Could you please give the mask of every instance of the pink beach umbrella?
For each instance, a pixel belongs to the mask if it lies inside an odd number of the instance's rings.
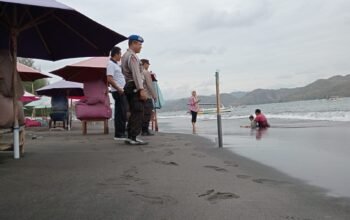
[[[21,101],[26,103],[34,101],[41,99],[39,97],[35,96],[35,95],[25,91],[25,94],[20,98],[20,102]]]
[[[17,70],[20,76],[22,81],[34,81],[38,79],[46,78],[50,78],[50,76],[44,74],[32,68],[18,62],[17,63]]]
[[[86,60],[84,60],[74,64],[68,65],[62,68],[52,71],[51,73],[59,76],[69,81],[78,82],[85,83],[83,82],[101,79],[104,79],[106,76],[106,69],[109,58],[107,57],[93,57]]]

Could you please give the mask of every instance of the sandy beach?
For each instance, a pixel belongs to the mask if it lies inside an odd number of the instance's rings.
[[[147,138],[151,143],[146,146],[129,146],[113,140],[111,135],[102,135],[100,130],[89,130],[90,134],[82,136],[78,127],[70,131],[53,131],[27,130],[26,155],[20,160],[12,160],[12,153],[0,152],[0,219],[168,219],[298,219],[302,220],[319,219],[350,219],[350,200],[343,198],[334,198],[326,196],[324,190],[307,185],[300,181],[287,176],[271,168],[237,155],[226,149],[218,149],[213,142],[202,137],[184,134],[164,133],[157,133],[156,136]]]

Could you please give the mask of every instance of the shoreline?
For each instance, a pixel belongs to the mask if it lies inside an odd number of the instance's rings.
[[[346,167],[350,166],[350,149],[346,146],[350,139],[347,132],[350,127],[349,123],[341,122],[313,121],[297,120],[281,120],[271,119],[272,127],[265,131],[260,132],[246,128],[239,127],[244,124],[247,120],[223,120],[223,136],[224,148],[229,149],[237,154],[278,170],[281,172],[314,186],[326,189],[329,195],[340,197],[350,197],[350,189],[346,186],[350,184],[350,176],[346,175],[347,172]],[[163,131],[170,132],[191,133],[187,119],[161,119],[161,126]],[[198,134],[215,142],[217,135],[216,120],[200,120],[197,125]]]
[[[153,137],[149,137],[150,145],[136,147],[132,147],[114,142],[111,135],[93,134],[82,136],[79,131],[51,131],[28,131],[26,136],[37,135],[36,139],[29,139],[25,157],[18,161],[13,160],[5,154],[0,153],[0,176],[4,181],[0,181],[1,210],[0,219],[171,219],[350,219],[350,200],[343,198],[333,198],[326,196],[324,190],[307,185],[272,168],[238,155],[227,149],[217,149],[211,140],[198,136],[173,133],[158,133]],[[65,146],[57,145],[64,142]]]

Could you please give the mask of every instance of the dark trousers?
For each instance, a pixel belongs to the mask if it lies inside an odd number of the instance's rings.
[[[194,123],[196,123],[197,117],[198,112],[191,111],[192,118],[191,122]]]
[[[139,97],[139,93],[134,91],[136,88],[134,82],[128,82],[125,87],[124,89],[129,105],[130,115],[127,126],[128,136],[128,138],[135,140],[137,135],[138,136],[141,132],[143,119],[144,109],[144,101],[141,101]]]
[[[124,94],[120,94],[117,92],[112,92],[112,95],[115,101],[114,118],[115,133],[115,137],[120,137],[125,136],[126,127],[127,117],[128,105],[126,97]]]
[[[154,107],[153,106],[153,100],[151,99],[147,99],[144,106],[144,116],[142,126],[142,132],[149,132],[149,124],[151,119],[152,113]]]

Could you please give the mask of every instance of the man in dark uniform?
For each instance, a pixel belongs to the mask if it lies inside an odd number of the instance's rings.
[[[130,35],[128,43],[129,47],[122,57],[121,62],[122,67],[122,71],[125,77],[126,83],[124,90],[126,96],[129,104],[130,114],[127,127],[128,134],[128,138],[125,143],[133,145],[143,145],[148,143],[136,138],[141,132],[143,119],[144,109],[144,104],[147,99],[147,95],[144,88],[144,76],[142,73],[142,68],[141,63],[136,54],[141,52],[142,44],[144,41],[142,37],[137,35]]]

